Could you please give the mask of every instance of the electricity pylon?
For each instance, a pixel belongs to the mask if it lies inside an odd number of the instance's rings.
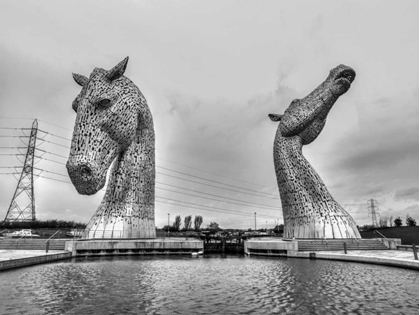
[[[35,211],[34,181],[33,169],[34,161],[35,149],[38,127],[38,123],[36,118],[33,123],[29,138],[27,151],[21,174],[14,194],[7,213],[4,222],[28,222],[36,220]],[[21,196],[22,192],[26,193]],[[27,202],[29,197],[29,203]]]
[[[372,199],[371,199],[367,201],[369,206],[368,205],[369,214],[372,218],[372,225],[373,227],[377,227],[378,226],[377,217],[377,213],[379,216],[378,210],[377,212],[378,206],[377,207],[378,202],[376,200]]]

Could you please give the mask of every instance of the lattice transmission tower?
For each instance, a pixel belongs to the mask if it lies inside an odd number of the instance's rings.
[[[372,199],[371,199],[369,200],[368,201],[368,206],[369,216],[373,217],[372,218],[372,226],[374,227],[378,227],[377,215],[379,215],[378,207],[378,203],[376,200]]]
[[[34,180],[33,169],[38,128],[38,121],[35,119],[32,126],[29,138],[27,151],[21,174],[14,194],[4,221],[7,222],[26,222],[35,221],[36,217],[35,212]]]

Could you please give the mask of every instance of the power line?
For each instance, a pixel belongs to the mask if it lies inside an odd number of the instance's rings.
[[[250,205],[242,204],[226,201],[221,200],[217,200],[210,198],[205,197],[191,194],[180,192],[159,187],[155,187],[161,190],[163,190],[176,193],[194,197],[205,199],[218,202],[222,202],[236,205],[249,207],[254,208],[259,208],[267,210],[275,211],[279,211],[281,209],[274,209],[264,208],[260,206],[254,206]]]
[[[44,142],[50,143],[58,146],[63,147],[67,149],[68,149],[68,146],[65,146],[54,142],[48,141],[44,139],[38,139]]]
[[[4,153],[0,154],[2,156],[16,156],[27,155],[25,154],[2,154]]]
[[[70,141],[71,143],[71,139],[66,138],[61,136],[56,135],[42,130],[38,129],[38,131],[45,133],[47,135],[55,136],[55,137],[66,140],[66,141]]]
[[[257,193],[258,194],[248,193],[246,194],[253,195],[259,197],[278,200],[279,197],[275,195],[266,193],[237,186],[228,184],[221,182],[212,180],[197,176],[182,172],[159,166],[156,167],[184,175],[218,184],[236,188]],[[242,193],[244,194],[245,192],[235,190],[217,186],[199,182],[186,179],[168,174],[157,172],[159,174],[190,182],[207,186],[215,188],[228,190],[233,192]],[[64,158],[68,158],[67,157],[60,155],[44,150],[36,148],[38,150],[50,154]],[[35,157],[50,161],[60,164],[60,162],[53,160],[46,159],[39,156]],[[63,147],[68,148],[67,146],[62,146],[62,145],[45,140],[43,141],[55,144]],[[273,196],[275,198],[267,197],[269,196]],[[62,164],[66,165],[63,162]]]
[[[53,162],[58,164],[67,165],[64,163],[53,160],[47,159],[43,157],[39,156],[35,156],[36,158],[40,158],[39,159],[48,161]]]
[[[171,161],[161,158],[157,158],[157,159],[171,163],[177,165],[192,169],[209,174],[210,174],[221,177],[240,182],[242,182],[253,185],[263,187],[267,187],[265,186],[254,183],[222,175],[210,172],[197,168],[192,167]],[[38,129],[39,131],[48,134],[46,135],[51,135],[67,141],[71,141],[71,139],[66,138]],[[177,172],[181,174],[198,178],[203,179],[203,178],[180,172],[169,169],[171,171]],[[223,183],[222,182],[221,184],[234,187],[241,189],[248,190],[250,189],[245,188],[236,186]],[[9,129],[22,130],[31,129],[29,128],[0,128],[1,129]],[[276,195],[274,195],[262,192],[257,191],[258,193],[263,194],[274,196]],[[216,183],[220,183],[221,182],[219,182],[206,179],[203,180],[211,181]],[[48,142],[58,145],[62,146],[61,145],[56,143],[50,142]],[[71,131],[71,130],[63,128],[63,129]],[[162,167],[160,168],[167,169],[163,167]],[[57,125],[49,124],[55,126]],[[256,191],[254,190],[249,190],[251,191]],[[47,142],[49,141],[44,140]]]
[[[41,169],[35,167],[33,168],[42,172],[45,172],[61,176],[66,177],[68,177],[68,175],[66,175],[54,172]]]
[[[60,126],[46,122],[47,121],[39,120],[38,118],[38,121],[42,122],[55,127],[60,128],[64,130],[70,131],[74,131],[69,129],[68,129],[61,126]]]
[[[186,208],[199,209],[197,210],[207,211],[216,212],[232,214],[245,216],[249,217],[249,215],[247,215],[236,213],[231,213],[222,211],[206,209],[205,208],[188,205],[186,205],[174,203],[165,202],[165,201],[156,200],[156,202],[170,205],[182,207]]]
[[[65,158],[66,158],[67,160],[68,156],[65,156],[53,153],[40,149],[36,148],[36,150],[44,152],[44,153],[60,157]]]
[[[220,198],[236,201],[243,202],[247,202],[245,203],[271,208],[273,208],[277,210],[282,210],[278,207],[267,205],[256,203],[254,203],[237,199],[222,196],[206,193],[195,190],[185,188],[174,185],[163,183],[156,181],[157,184],[161,184],[167,186],[189,191],[207,195]]]
[[[171,177],[182,180],[211,187],[220,189],[239,193],[249,195],[258,196],[256,197],[271,199],[278,200],[278,196],[277,198],[272,198],[255,194],[235,190],[217,186],[199,182],[190,180],[183,178],[167,174],[158,172],[155,172],[158,174]],[[59,164],[66,165],[65,163],[59,162],[57,161],[44,158],[45,157],[35,156],[38,158],[42,160],[45,160],[53,162]]]
[[[8,119],[23,120],[32,120],[32,121],[36,119],[37,118],[31,118],[15,117],[0,117],[0,119]],[[38,121],[40,121],[39,119]]]
[[[177,171],[163,167],[157,166],[163,169],[167,170],[181,174],[192,177],[211,182],[240,189],[255,192],[259,194],[276,197],[274,198],[278,200],[278,196],[271,194],[250,189],[233,185],[228,184],[221,182],[208,179]],[[160,158],[157,159],[181,166],[196,170],[202,172],[206,173],[225,178],[236,181],[254,185],[256,186],[265,187],[265,186],[249,182],[243,180],[237,179],[222,175],[210,172],[197,168],[192,167]],[[38,131],[48,134],[46,135],[51,135],[67,141],[71,141],[70,139],[63,137],[41,130]],[[63,147],[68,148],[68,146],[64,146],[60,144],[51,141],[43,140],[42,141]],[[61,128],[70,131],[69,129],[65,128],[43,121],[41,121],[47,124]],[[9,128],[12,129],[18,129],[22,130],[27,128]],[[54,154],[53,152],[49,154]]]
[[[178,204],[178,206],[190,205],[197,207],[204,207],[212,209],[214,211],[218,212],[222,212],[236,214],[249,216],[253,216],[255,214],[251,213],[248,213],[240,211],[214,207],[202,205],[197,204],[173,199],[162,197],[156,195],[155,197],[158,198],[175,202],[181,203],[181,205]],[[275,216],[258,214],[258,216],[263,217],[273,218],[277,218],[279,216]],[[168,203],[171,204],[173,203]]]
[[[0,130],[31,130],[31,128],[20,128],[4,127],[0,127]]]
[[[254,196],[269,198],[268,196],[272,196],[276,198],[271,198],[269,199],[274,199],[278,200],[278,196],[271,194],[266,193],[237,186],[228,184],[221,182],[212,180],[197,176],[182,172],[163,167],[159,166],[155,167],[159,168],[177,173],[195,178],[218,184],[236,188],[248,191],[255,192],[259,194],[266,195],[267,196],[262,196],[253,194],[250,195],[256,195]],[[245,193],[239,191],[227,189],[226,188],[210,185],[194,181],[189,180],[171,175],[157,172],[159,174],[160,174],[172,177],[179,179],[188,181],[212,187],[229,190],[234,192]],[[67,158],[68,157],[64,156],[49,152],[45,150],[39,149],[37,147],[37,150],[50,154],[65,158]],[[38,139],[49,143],[50,143],[58,145],[67,148],[69,147],[65,146],[45,140],[41,139]],[[48,160],[51,161],[56,163],[60,163],[58,162],[53,160]],[[37,158],[42,158],[38,156],[37,156]],[[47,160],[49,159],[47,159],[43,158],[43,159]]]
[[[239,193],[256,196],[258,197],[270,199],[278,200],[278,196],[277,198],[273,198],[259,195],[250,193],[243,192],[235,190],[217,186],[199,182],[190,180],[183,178],[167,174],[158,172],[155,173],[162,175],[186,181],[193,183],[200,184],[202,185],[220,189],[234,192]]]
[[[214,183],[221,184],[227,186],[245,190],[248,191],[256,192],[260,194],[264,194],[269,196],[273,196],[277,198],[277,196],[275,195],[270,194],[249,189],[233,185],[227,184],[220,182],[208,179],[203,178],[198,176],[196,176],[182,172],[169,169],[164,167],[159,166],[155,166],[157,167],[166,170],[170,171],[184,175],[199,179]]]
[[[248,216],[253,216],[253,214],[252,213],[248,213],[235,210],[226,209],[213,207],[204,205],[200,205],[183,201],[157,196],[154,197],[169,201],[171,201],[171,203],[164,202],[157,200],[156,201],[156,202],[165,203],[171,205],[193,208],[205,211],[219,212],[224,213],[239,215]],[[52,178],[50,177],[39,175],[38,177],[69,184],[71,184],[71,182],[61,180]],[[277,218],[277,216],[263,215],[259,215],[257,216],[268,218]],[[172,203],[172,202],[176,202],[177,203]]]
[[[215,209],[219,209],[232,212],[238,212],[243,213],[240,211],[217,208],[204,205],[199,205],[182,201],[166,198],[166,199],[183,203],[187,204],[191,204],[197,206],[214,208]],[[171,191],[173,192],[188,195],[199,198],[212,200],[218,202],[223,202],[225,201],[217,200],[195,195],[187,194],[181,192]],[[72,182],[60,180],[45,176],[40,175],[36,175],[39,177],[57,181],[69,184]],[[45,172],[54,174],[67,177],[67,175],[65,175],[58,173],[40,169],[38,168],[33,168],[44,172]],[[238,204],[230,202],[224,202],[227,203],[234,204],[242,206],[247,206],[249,205]],[[159,187],[155,187],[162,190],[172,191]],[[163,198],[165,197],[162,197],[157,196],[155,197]],[[275,210],[273,209],[265,209],[268,210]],[[263,216],[267,216],[267,215],[263,215]],[[270,216],[268,215],[269,218]]]
[[[69,156],[65,156],[50,152],[47,151],[42,149],[36,148],[34,149],[45,153],[48,154],[61,157],[67,159],[68,157]],[[26,149],[26,147],[0,147],[0,149]],[[13,154],[0,154],[1,155],[26,155],[22,153],[17,154],[17,153]]]
[[[243,206],[255,208],[255,207],[267,210],[276,211],[281,211],[281,209],[276,207],[254,203],[236,199],[210,194],[205,193],[180,187],[173,185],[157,182],[159,184],[167,185],[169,186],[194,192],[208,195],[213,196],[217,198],[223,198],[231,200],[238,201],[244,203],[249,203],[248,205],[246,204],[242,204],[209,198],[197,195],[190,194],[172,190],[163,188],[161,187],[155,187],[158,189],[176,193],[190,196],[209,200],[219,202],[221,202]],[[57,175],[59,176],[68,177],[68,175],[63,174],[42,169],[34,167],[34,169],[38,170],[42,172],[45,172]],[[11,167],[4,167],[7,168],[13,168]],[[249,204],[253,204],[255,206],[253,206]],[[71,182],[67,182],[65,183],[69,183]]]
[[[47,179],[56,181],[65,183],[69,184],[73,184],[71,182],[67,181],[65,181],[61,180],[48,177],[39,175],[38,177]]]
[[[264,186],[259,184],[253,183],[239,179],[237,179],[223,175],[218,174],[210,172],[200,169],[189,166],[174,162],[162,158],[158,158],[157,156],[157,159],[171,163],[177,165],[192,169],[197,170],[201,172],[207,173],[213,175],[218,176],[232,180],[242,182],[249,184],[256,185],[254,186],[266,187]]]

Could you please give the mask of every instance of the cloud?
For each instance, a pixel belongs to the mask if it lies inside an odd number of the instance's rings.
[[[398,190],[395,193],[395,197],[394,195],[395,200],[399,201],[402,200],[417,200],[418,202],[419,194],[419,188],[417,187],[413,187],[409,188]]]
[[[418,88],[411,91],[385,97],[377,98],[373,100],[356,98],[356,106],[352,109],[357,115],[352,116],[357,118],[352,120],[350,114],[348,120],[339,117],[338,110],[333,112],[328,119],[322,146],[316,149],[321,151],[322,156],[331,157],[323,161],[318,158],[315,162],[320,164],[320,168],[331,182],[333,187],[343,189],[342,194],[359,195],[364,199],[370,194],[393,193],[400,187],[409,185],[413,187],[418,181],[419,164],[418,103]],[[337,123],[345,124],[347,129],[339,133],[340,125],[333,125]],[[331,132],[328,123],[333,123],[332,129],[337,129],[337,133]]]
[[[418,221],[419,215],[419,204],[414,204],[405,208],[400,212],[403,213],[407,213],[405,214],[410,215],[414,218],[417,218]]]

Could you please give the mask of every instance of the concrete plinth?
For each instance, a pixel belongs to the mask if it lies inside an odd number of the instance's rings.
[[[298,242],[295,240],[284,240],[276,238],[262,238],[260,239],[256,238],[252,238],[252,239],[244,241],[244,253],[252,255],[278,256],[292,256],[297,253],[298,249]]]
[[[113,239],[107,240],[83,240],[67,241],[65,247],[66,250],[72,252],[72,257],[83,256],[123,255],[153,255],[190,254],[204,251],[204,246],[203,241],[195,239],[181,238],[167,238],[163,239],[123,239],[117,240]]]

